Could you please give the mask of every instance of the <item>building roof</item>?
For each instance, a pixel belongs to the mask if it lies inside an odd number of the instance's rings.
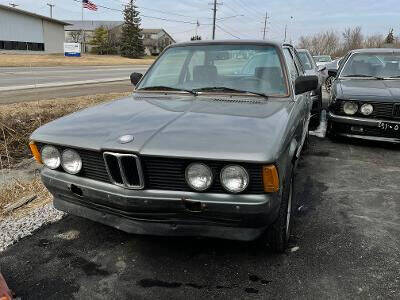
[[[0,4],[0,10],[6,10],[21,14],[27,15],[33,17],[38,18],[51,22],[63,25],[70,25],[70,24],[60,20],[55,19],[45,16],[37,14],[20,9],[9,6],[3,5]]]
[[[65,27],[66,32],[67,31],[79,31],[77,30],[93,31],[97,28],[102,26],[107,27],[113,28],[119,26],[123,24],[123,21],[117,21],[97,20],[89,20],[85,21],[77,20],[67,20],[65,21],[71,24],[71,25]]]

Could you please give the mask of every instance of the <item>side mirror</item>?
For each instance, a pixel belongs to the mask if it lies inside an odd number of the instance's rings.
[[[327,69],[326,66],[319,66],[318,69],[319,72],[322,72],[326,70]]]
[[[318,88],[318,77],[313,75],[314,76],[300,76],[296,79],[295,84],[295,93],[296,95],[315,90]]]
[[[337,70],[329,70],[328,72],[328,76],[331,77],[336,77],[338,72]]]
[[[130,75],[130,80],[133,85],[136,86],[143,76],[141,73],[137,73],[135,72]]]

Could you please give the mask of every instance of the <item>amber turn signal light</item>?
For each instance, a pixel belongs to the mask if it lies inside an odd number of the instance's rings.
[[[267,166],[263,166],[263,178],[264,190],[267,194],[268,193],[278,192],[279,188],[279,178],[277,170],[275,166],[273,165],[269,165]]]
[[[33,156],[38,163],[42,164],[41,155],[36,145],[32,140],[29,144],[29,146],[31,150]]]

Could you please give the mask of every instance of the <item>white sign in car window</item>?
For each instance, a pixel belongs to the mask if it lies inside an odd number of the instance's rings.
[[[64,55],[67,56],[77,56],[77,57],[81,56],[81,47],[80,43],[64,43]]]

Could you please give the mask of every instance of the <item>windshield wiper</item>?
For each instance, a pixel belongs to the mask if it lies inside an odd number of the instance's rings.
[[[380,80],[384,80],[386,78],[375,76],[370,75],[358,74],[354,74],[350,75],[345,75],[341,77],[353,77],[368,78]]]
[[[192,90],[183,89],[166,86],[149,86],[137,90],[137,91],[144,90],[159,90],[176,91],[183,91],[191,94],[196,96],[199,94],[196,91]]]
[[[393,79],[400,78],[400,75],[398,75],[394,76],[386,77],[389,79]]]
[[[224,86],[219,87],[215,86],[216,87],[205,87],[192,90],[195,92],[210,91],[224,91],[240,93],[246,93],[256,95],[263,97],[267,99],[269,98],[269,96],[263,93],[250,91],[237,89],[226,87],[222,87]]]

